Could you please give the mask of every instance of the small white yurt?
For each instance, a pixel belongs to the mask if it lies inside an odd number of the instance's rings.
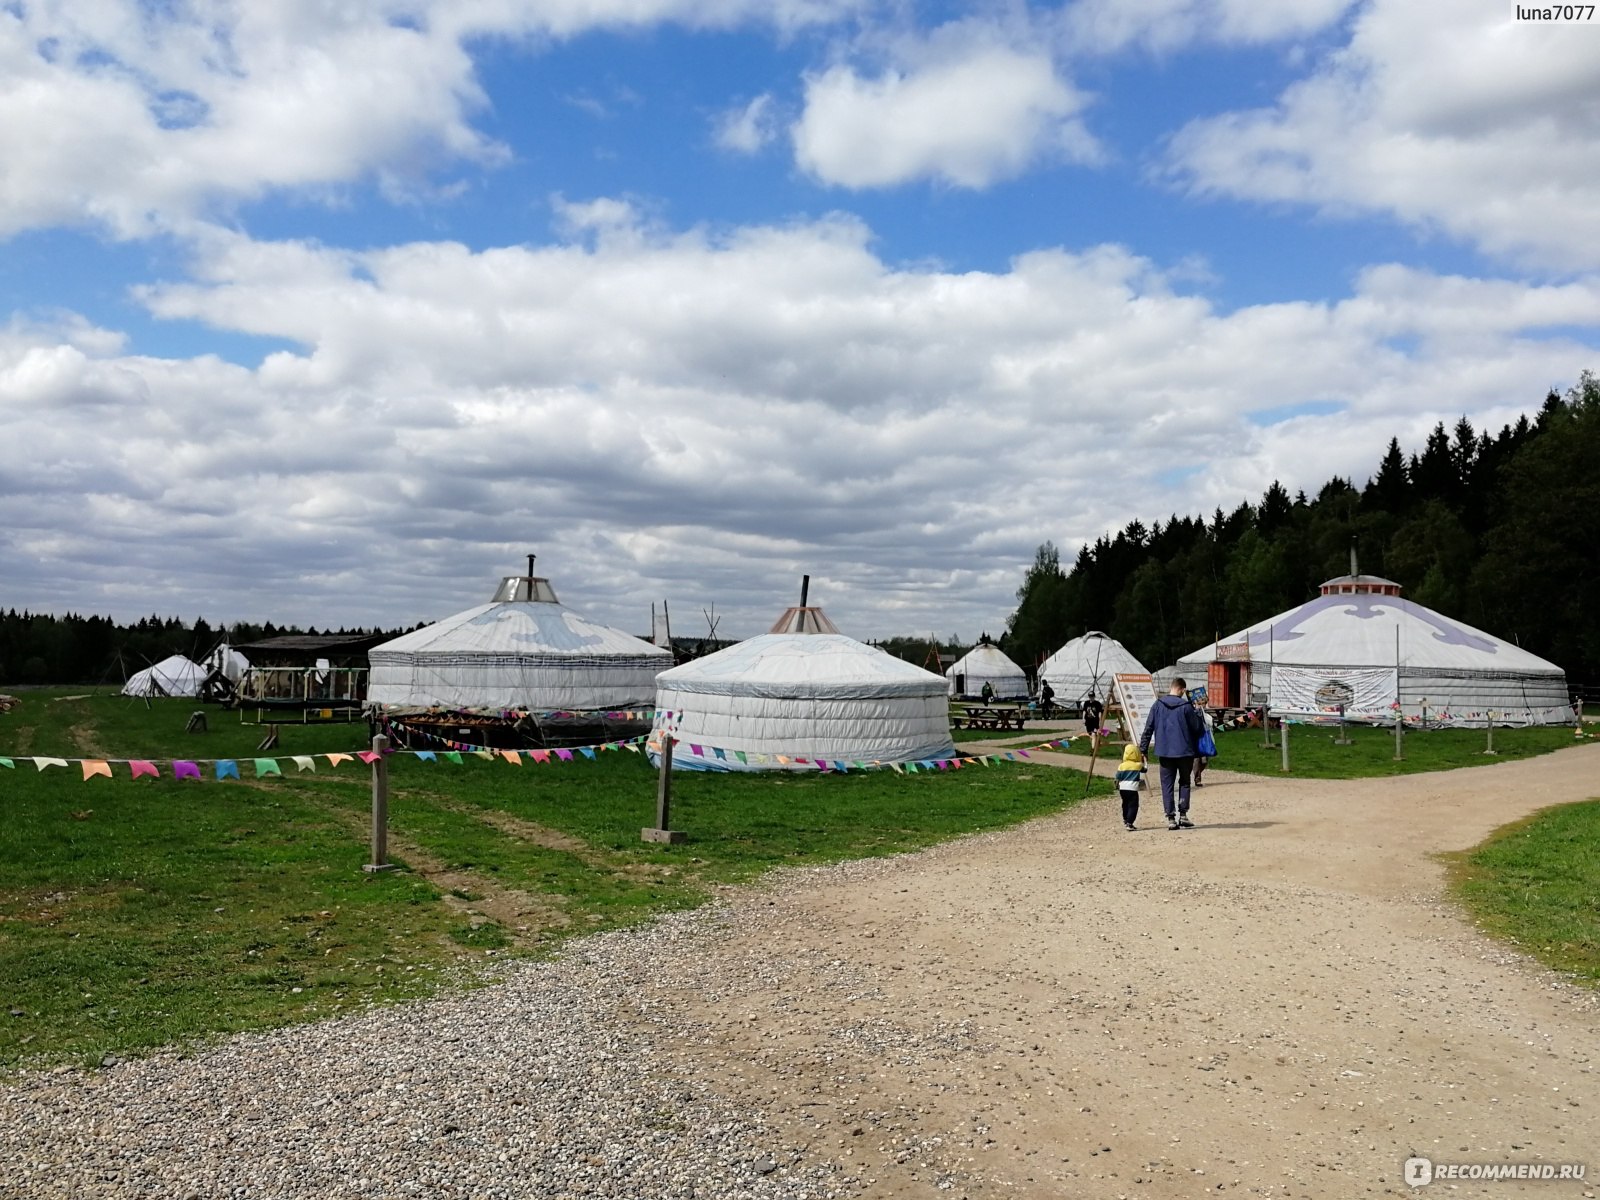
[[[821,609],[806,606],[804,591],[801,606],[787,610],[771,631],[664,672],[657,677],[656,724],[651,736],[651,758],[658,762],[661,735],[668,731],[676,741],[672,766],[686,770],[815,770],[816,760],[847,763],[901,762],[954,757],[955,751],[949,729],[946,683],[941,677],[839,633]]]
[[[653,704],[656,674],[673,661],[670,651],[588,619],[561,604],[547,579],[533,576],[531,555],[529,575],[505,577],[491,601],[374,647],[369,653],[369,703],[396,709],[444,708],[473,711],[592,712],[650,708]]]
[[[1517,646],[1402,598],[1399,583],[1354,572],[1324,582],[1316,599],[1211,643],[1180,659],[1172,670],[1192,687],[1206,684],[1213,707],[1269,707],[1275,712],[1317,718],[1343,713],[1352,721],[1392,722],[1396,703],[1409,721],[1426,716],[1428,723],[1458,726],[1561,724],[1575,720],[1563,669]]]
[[[181,655],[173,655],[137,672],[129,678],[122,690],[123,695],[147,698],[163,696],[178,697],[196,697],[207,673],[205,668]]]
[[[946,670],[948,694],[952,696],[979,697],[986,683],[991,684],[995,699],[1022,700],[1028,697],[1029,689],[1026,673],[984,635],[975,647]]]
[[[1103,702],[1111,692],[1113,677],[1118,674],[1147,674],[1148,670],[1120,642],[1101,631],[1089,631],[1069,641],[1042,663],[1039,673],[1041,679],[1050,683],[1056,704],[1078,704],[1092,693]]]

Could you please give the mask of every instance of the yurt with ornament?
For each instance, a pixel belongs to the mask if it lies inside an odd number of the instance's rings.
[[[1204,681],[1212,708],[1266,708],[1289,717],[1392,724],[1397,712],[1411,725],[1484,728],[1488,724],[1519,726],[1573,723],[1575,715],[1563,669],[1513,643],[1405,599],[1397,582],[1360,573],[1352,550],[1350,574],[1325,581],[1313,600],[1226,636],[1183,657],[1161,676],[1181,675],[1193,687]]]
[[[809,606],[809,575],[802,584],[800,604],[787,610],[768,632],[661,673],[656,679],[656,721],[648,746],[652,761],[659,762],[665,737],[674,739],[673,769],[712,771],[805,771],[842,764],[847,767],[954,757],[945,679],[842,634],[821,608]]]

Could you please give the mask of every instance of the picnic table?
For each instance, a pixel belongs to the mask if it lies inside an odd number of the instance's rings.
[[[965,707],[952,717],[952,725],[954,729],[993,730],[1023,729],[1026,711],[1021,705],[975,705]]]

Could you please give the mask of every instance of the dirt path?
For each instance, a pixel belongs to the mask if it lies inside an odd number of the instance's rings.
[[[861,1174],[868,1196],[1181,1197],[1236,1193],[1319,1198],[1406,1194],[1400,1166],[1413,1153],[1444,1161],[1588,1161],[1587,1183],[1442,1183],[1428,1190],[1456,1196],[1595,1197],[1600,1186],[1600,996],[1568,984],[1473,930],[1443,894],[1443,870],[1430,854],[1466,848],[1533,809],[1600,793],[1600,747],[1582,746],[1525,763],[1370,781],[1289,781],[1213,771],[1195,801],[1196,831],[1167,832],[1148,792],[1141,831],[1127,834],[1106,798],[1055,817],[889,861],[794,874],[763,897],[735,905],[695,952],[663,963],[623,1005],[690,1071],[781,1122],[798,1158],[840,1158]]]

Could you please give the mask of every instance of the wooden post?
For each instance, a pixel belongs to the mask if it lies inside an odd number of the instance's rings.
[[[1270,715],[1268,707],[1264,705],[1261,709],[1261,724],[1263,731],[1263,737],[1262,748],[1273,748],[1274,743],[1271,736]]]
[[[1396,629],[1396,691],[1395,712],[1396,716],[1395,733],[1395,748],[1394,761],[1403,761],[1403,711],[1399,686],[1399,677],[1401,662],[1400,640],[1401,636],[1400,627],[1397,622]]]
[[[393,865],[387,861],[388,774],[385,753],[389,745],[389,740],[383,733],[373,736],[371,747],[376,756],[371,764],[372,775],[371,806],[371,861],[363,867],[364,872],[372,873],[393,869]]]
[[[686,832],[670,830],[670,799],[674,738],[663,729],[657,802],[657,825],[653,828],[646,827],[641,830],[642,841],[666,844],[676,844],[686,841]]]
[[[1486,748],[1483,753],[1486,755],[1495,755],[1498,753],[1494,750],[1493,742],[1494,713],[1491,711],[1486,714]]]
[[[1281,771],[1287,773],[1290,769],[1289,742],[1289,723],[1287,718],[1280,716]]]
[[[1340,745],[1349,745],[1354,743],[1347,735],[1346,714],[1346,706],[1342,704],[1338,706],[1339,719],[1338,736],[1334,739],[1334,743]]]
[[[1100,739],[1098,729],[1091,736],[1091,762],[1085,780],[1083,795],[1087,796],[1094,777]]]

